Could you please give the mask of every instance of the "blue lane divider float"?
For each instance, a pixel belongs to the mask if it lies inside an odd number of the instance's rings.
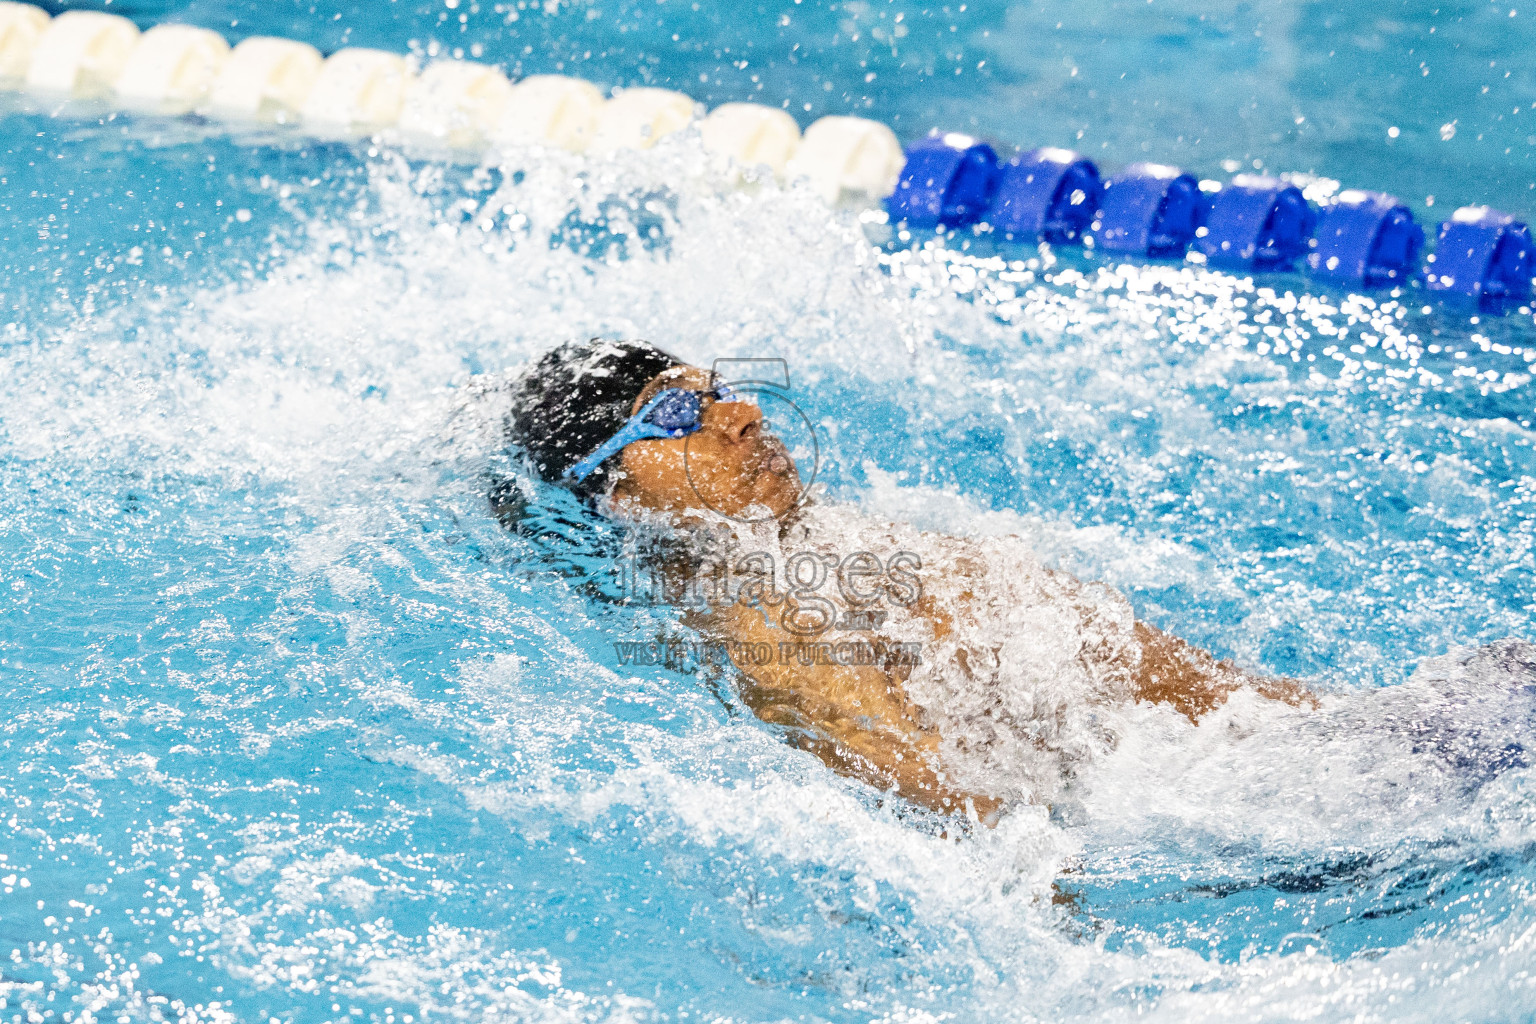
[[[1262,271],[1290,269],[1306,251],[1316,222],[1316,213],[1297,187],[1277,178],[1254,175],[1238,175],[1213,195],[1206,220],[1205,233],[1197,236],[1193,246],[1214,266]]]
[[[1530,295],[1532,270],[1532,242],[1527,225],[1504,213],[1485,207],[1462,207],[1440,226],[1434,254],[1425,268],[1425,284],[1430,291],[1455,295],[1474,300],[1486,311],[1501,312],[1507,306],[1524,301]]]
[[[1209,205],[1195,178],[1174,167],[1150,163],[1136,163],[1125,168],[1104,182],[1099,212],[1092,226],[1095,245],[1110,251],[1131,253],[1152,258],[1182,258],[1199,229],[1204,226]]]
[[[887,200],[888,210],[895,219],[925,227],[958,227],[975,223],[985,215],[991,202],[998,172],[998,158],[992,147],[969,136],[956,133],[935,133],[906,148],[906,160],[895,190]]]
[[[1069,150],[1048,147],[1019,153],[999,171],[988,219],[995,230],[1015,239],[1041,239],[1055,243],[1070,242],[1080,238],[1097,211],[1102,187],[1098,170],[1092,162]]]
[[[893,219],[917,228],[954,228],[986,222],[994,232],[1018,241],[1085,242],[1106,250],[1154,259],[1181,259],[1191,247],[1213,266],[1260,272],[1291,270],[1304,255],[1307,272],[1319,279],[1368,289],[1406,285],[1421,273],[1417,261],[1426,237],[1407,206],[1386,193],[1346,189],[1314,209],[1298,187],[1280,178],[1243,174],[1207,193],[1193,175],[1165,165],[1136,162],[1103,181],[1095,164],[1069,149],[1043,148],[1019,153],[1000,167],[993,147],[967,134],[935,132],[905,149],[905,165],[887,207]],[[1435,250],[1422,270],[1424,286],[1446,298],[1472,298],[1484,311],[1499,312],[1530,298],[1536,253],[1527,224],[1486,207],[1464,207],[1439,226]]]
[[[1424,233],[1406,206],[1394,197],[1384,193],[1359,190],[1344,190],[1322,208],[1306,262],[1309,271],[1316,277],[1371,287],[1388,287],[1406,282],[1414,275],[1417,255],[1424,242]]]

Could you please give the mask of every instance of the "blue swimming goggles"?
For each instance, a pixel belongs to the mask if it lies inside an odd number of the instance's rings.
[[[648,439],[679,438],[697,431],[702,425],[702,413],[706,396],[718,401],[735,401],[728,388],[722,386],[708,391],[674,388],[660,391],[637,412],[611,437],[587,456],[564,472],[563,478],[574,483],[581,483],[609,458],[633,442]]]

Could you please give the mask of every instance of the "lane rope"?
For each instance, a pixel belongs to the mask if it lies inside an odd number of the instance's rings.
[[[1139,258],[1185,260],[1240,272],[1304,270],[1321,281],[1362,289],[1401,287],[1416,282],[1432,295],[1498,314],[1529,300],[1536,257],[1526,222],[1481,205],[1459,208],[1437,227],[1432,252],[1424,253],[1426,237],[1407,206],[1388,193],[1351,189],[1310,198],[1285,178],[1240,174],[1227,181],[1200,180],[1176,167],[1137,162],[1106,177],[1082,154],[1049,146],[1001,157],[991,145],[966,134],[936,131],[904,148],[887,125],[861,117],[823,116],[804,131],[782,108],[733,101],[708,112],[683,92],[647,87],[604,90],[580,78],[538,74],[513,83],[494,65],[440,58],[418,69],[413,59],[380,50],[349,46],[326,57],[308,43],[273,37],[249,37],[232,48],[218,32],[181,24],[160,24],[142,32],[129,18],[95,11],[68,11],[54,18],[31,4],[0,0],[0,90],[26,92],[45,102],[94,99],[143,113],[289,125],[326,138],[362,138],[378,133],[470,153],[502,145],[544,145],[584,153],[648,148],[664,137],[696,125],[705,148],[744,167],[765,167],[780,180],[803,179],[830,203],[882,204],[894,223],[921,230],[988,230],[1004,239],[1090,247]]]

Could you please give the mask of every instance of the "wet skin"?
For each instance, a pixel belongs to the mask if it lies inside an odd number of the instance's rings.
[[[760,718],[789,727],[796,742],[836,770],[945,814],[963,810],[991,824],[1001,803],[987,794],[961,791],[948,782],[940,757],[941,738],[909,700],[902,685],[910,668],[887,666],[756,664],[737,666],[745,681],[741,696]],[[783,445],[764,428],[761,411],[751,402],[704,399],[700,429],[683,438],[636,441],[620,454],[621,475],[611,494],[616,511],[665,513],[682,522],[705,508],[727,515],[767,512],[782,520],[802,499],[799,476]],[[1144,622],[1133,627],[1141,658],[1130,669],[1135,700],[1170,704],[1194,723],[1245,685],[1263,696],[1295,705],[1317,705],[1313,695],[1294,681],[1254,676]],[[698,628],[734,643],[777,643],[795,639],[757,609],[740,603],[693,617]],[[664,388],[713,389],[711,373],[696,367],[677,367],[655,377],[635,400],[632,414]],[[950,616],[926,597],[913,609],[926,618],[937,640],[954,629]]]
[[[774,517],[783,517],[799,500],[802,492],[798,474],[782,443],[764,428],[761,409],[748,401],[718,401],[705,397],[702,412],[702,427],[684,438],[644,440],[628,445],[621,454],[621,478],[612,493],[615,503],[659,512],[682,513],[704,507],[724,515],[739,516],[756,506]],[[663,389],[684,388],[707,392],[714,386],[710,372],[696,367],[676,367],[655,377],[636,399],[632,414]]]

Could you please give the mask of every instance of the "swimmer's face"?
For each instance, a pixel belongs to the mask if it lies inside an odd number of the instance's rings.
[[[686,437],[644,440],[629,444],[620,455],[621,478],[613,490],[614,501],[654,511],[676,512],[712,510],[725,515],[739,516],[757,507],[776,517],[784,515],[800,498],[801,486],[796,467],[779,439],[764,429],[761,409],[750,401],[714,401],[705,399],[699,429]],[[635,401],[631,415],[664,388],[685,388],[708,392],[716,386],[709,371],[687,365],[667,370],[651,380]]]

